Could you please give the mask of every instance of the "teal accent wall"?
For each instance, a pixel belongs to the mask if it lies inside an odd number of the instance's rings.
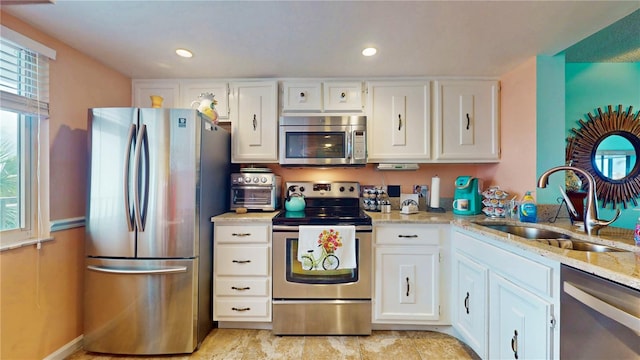
[[[640,63],[566,63],[565,68],[565,115],[566,127],[563,133],[565,138],[569,133],[570,129],[579,127],[578,119],[588,120],[588,113],[595,115],[599,106],[604,112],[609,104],[617,107],[620,103],[626,111],[631,105],[635,114],[640,108]],[[632,210],[633,204],[627,209],[622,209],[622,215],[613,225],[618,227],[633,228],[640,212]],[[610,203],[607,209],[599,209],[601,219],[611,219],[615,213]],[[538,157],[544,157],[547,150],[539,147]],[[538,92],[545,89],[538,87]],[[541,128],[538,123],[538,132]]]
[[[537,150],[536,171],[537,179],[545,171],[553,167],[565,164],[565,58],[563,54],[554,56],[538,56],[536,67],[536,144]],[[557,204],[556,200],[560,195],[558,185],[564,185],[564,172],[560,171],[549,177],[549,185],[545,188],[536,188],[536,202],[544,204]]]

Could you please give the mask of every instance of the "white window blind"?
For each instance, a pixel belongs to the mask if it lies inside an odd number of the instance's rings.
[[[22,43],[36,43],[34,47],[41,48],[51,56],[49,49],[6,28],[2,26],[2,36],[0,40],[0,101],[3,108],[26,114],[47,118],[49,114],[49,57],[27,47]]]

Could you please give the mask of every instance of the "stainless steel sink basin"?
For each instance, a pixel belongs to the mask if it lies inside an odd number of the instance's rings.
[[[518,225],[500,224],[478,224],[485,227],[504,232],[522,237],[528,239],[570,239],[571,237],[565,234],[550,230],[527,226]]]
[[[568,235],[551,230],[538,228],[524,225],[498,224],[488,224],[476,223],[479,225],[492,229],[521,237],[527,239],[536,241],[540,243],[555,247],[578,251],[593,252],[626,252],[629,251],[601,244],[575,239]]]

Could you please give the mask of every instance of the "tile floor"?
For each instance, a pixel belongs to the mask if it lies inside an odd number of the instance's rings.
[[[422,331],[374,331],[371,336],[275,336],[268,330],[214,329],[205,339],[198,350],[190,355],[144,357],[138,356],[118,356],[90,353],[80,350],[66,360],[149,359],[246,360],[269,359],[342,360],[371,360],[456,359],[480,359],[468,346],[448,335],[436,332]]]

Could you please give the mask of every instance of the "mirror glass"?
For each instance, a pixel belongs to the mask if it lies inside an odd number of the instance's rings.
[[[614,180],[619,180],[624,178],[630,174],[631,170],[635,167],[637,154],[633,145],[629,140],[622,136],[618,135],[610,135],[605,138],[598,146],[595,153],[594,163],[601,174],[605,177]]]

